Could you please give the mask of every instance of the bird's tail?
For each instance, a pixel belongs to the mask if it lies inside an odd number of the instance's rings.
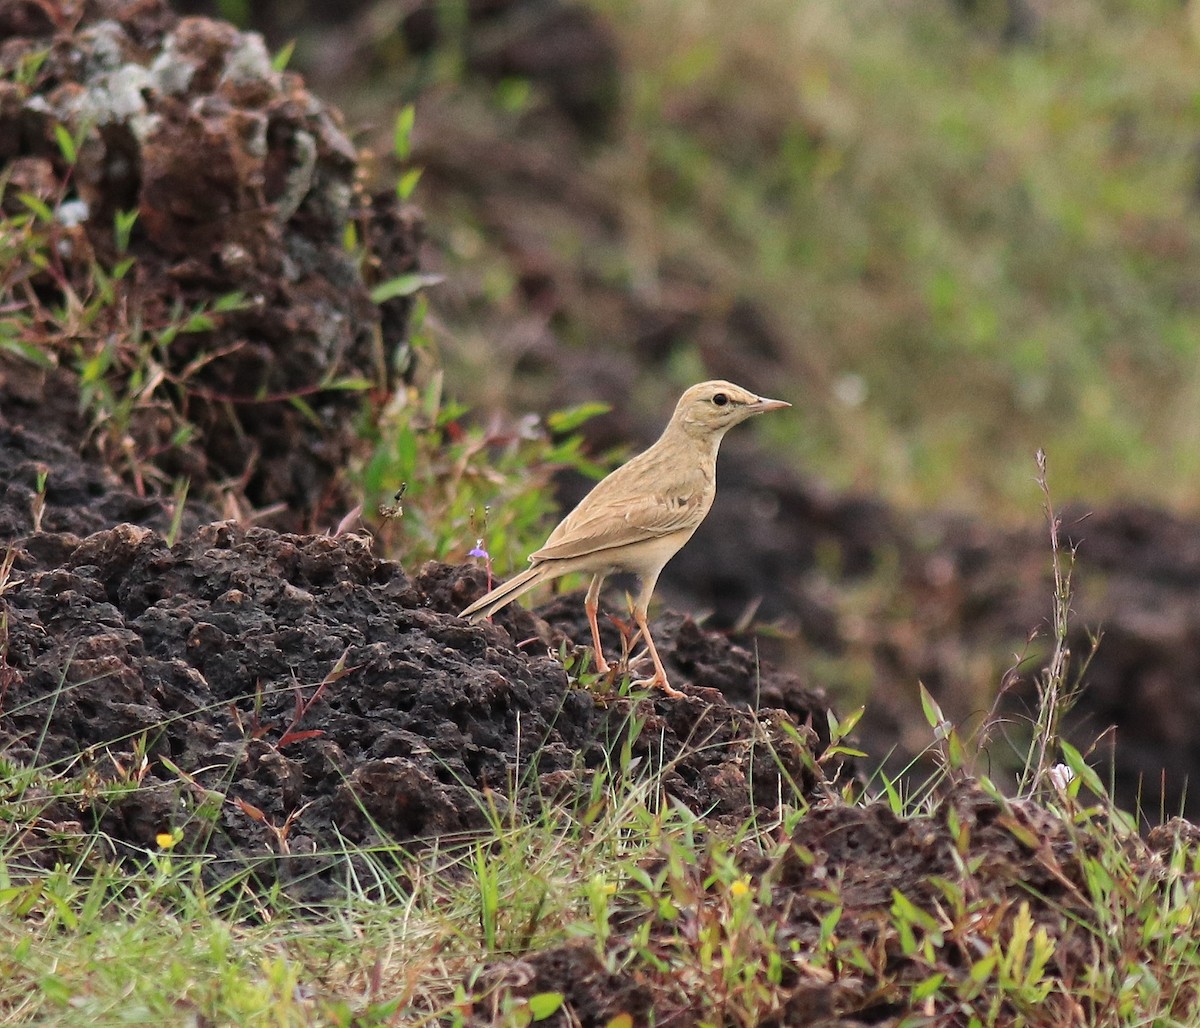
[[[546,569],[544,566],[535,565],[500,585],[464,609],[459,616],[475,620],[490,616],[507,604],[531,589],[541,582]]]

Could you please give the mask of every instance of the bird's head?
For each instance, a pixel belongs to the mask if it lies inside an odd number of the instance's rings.
[[[731,427],[758,414],[791,406],[788,402],[761,397],[728,381],[714,380],[698,384],[685,391],[677,404],[672,420],[690,434],[710,434],[719,438]]]

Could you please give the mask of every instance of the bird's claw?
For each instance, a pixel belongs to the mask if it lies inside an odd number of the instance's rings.
[[[650,678],[637,680],[630,683],[630,688],[651,688],[658,687],[668,698],[684,698],[686,694],[672,687],[665,678],[656,675]]]

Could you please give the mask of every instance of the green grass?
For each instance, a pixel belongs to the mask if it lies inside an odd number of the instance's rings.
[[[1179,841],[1159,860],[1138,840],[1132,819],[1111,807],[1099,778],[1071,747],[1030,747],[1031,765],[1058,751],[1066,761],[1010,802],[967,767],[961,742],[930,700],[927,711],[944,764],[936,778],[904,795],[884,779],[868,790],[848,783],[816,808],[784,792],[779,807],[738,826],[717,826],[671,802],[663,786],[669,767],[645,765],[625,746],[569,804],[537,796],[536,761],[515,771],[508,790],[478,797],[490,826],[475,837],[320,854],[345,868],[341,886],[321,905],[301,905],[243,871],[223,880],[209,857],[183,853],[182,834],[160,836],[155,848],[116,857],[109,840],[76,824],[47,822],[45,797],[88,799],[66,772],[4,765],[0,783],[0,1014],[8,1024],[234,1023],[252,1025],[462,1024],[471,1016],[496,1024],[526,1025],[571,1007],[564,993],[522,987],[522,977],[484,973],[497,963],[567,944],[584,946],[607,973],[647,988],[657,1017],[747,1026],[784,1014],[798,987],[822,990],[852,1011],[888,1007],[913,1026],[929,1015],[978,1026],[1049,1017],[1062,1024],[1186,1024],[1200,991],[1200,917],[1192,894],[1200,869],[1200,848]],[[894,857],[882,850],[856,857],[839,834],[808,833],[809,821],[841,810],[872,844],[871,826],[894,816]],[[923,849],[947,871],[927,878],[905,870],[905,854]],[[834,755],[858,718],[855,714],[835,730]],[[998,812],[975,824],[970,813],[982,804]]]
[[[86,126],[74,135],[62,123],[54,126],[64,169],[50,196],[40,197],[14,187],[12,166],[0,170],[0,194],[13,212],[0,217],[0,296],[4,302],[0,323],[0,357],[26,365],[23,374],[44,375],[58,368],[71,369],[87,425],[86,444],[139,491],[174,491],[177,497],[187,495],[187,478],[170,478],[163,468],[194,444],[198,432],[183,414],[191,381],[206,359],[175,369],[168,353],[178,337],[208,332],[225,316],[242,308],[245,297],[236,291],[191,305],[146,295],[139,289],[136,258],[128,252],[139,212],[118,210],[113,216],[112,244],[94,248],[73,220],[79,216],[73,180],[79,148],[93,127]],[[19,69],[9,75],[18,92],[33,92]],[[45,475],[38,476],[37,494],[45,496]],[[43,504],[33,512],[39,527]]]
[[[949,5],[781,3],[629,4],[599,0],[593,6],[610,13],[630,64],[632,160],[619,170],[640,210],[653,213],[651,266],[699,261],[715,291],[714,312],[745,296],[761,304],[788,349],[785,359],[808,417],[789,441],[804,464],[845,484],[868,483],[898,499],[929,504],[1029,501],[1028,457],[1040,446],[1053,455],[1060,493],[1099,499],[1132,494],[1196,504],[1195,407],[1200,308],[1187,286],[1200,246],[1200,210],[1194,201],[1200,112],[1189,68],[1194,45],[1189,14],[1173,4],[1061,4],[1039,9],[1041,25],[1032,42],[1006,45]]]
[[[434,308],[455,337],[446,357],[458,394],[473,405],[519,412],[546,402],[536,360],[522,367],[520,339],[509,339],[524,309],[512,247],[531,249],[555,268],[554,333],[566,347],[629,348],[646,321],[635,312],[662,301],[685,325],[666,365],[639,385],[630,402],[664,413],[683,386],[706,374],[702,351],[736,353],[749,342],[730,315],[742,305],[756,311],[779,363],[758,386],[797,403],[789,419],[759,428],[781,458],[838,486],[870,489],[904,505],[958,506],[1020,516],[1036,498],[1028,463],[1038,447],[1050,452],[1062,498],[1100,502],[1133,497],[1188,508],[1199,504],[1200,303],[1191,284],[1200,251],[1200,206],[1195,201],[1200,110],[1194,78],[1194,20],[1188,8],[1161,0],[1130,5],[1076,0],[1038,7],[1033,37],[1006,43],[994,28],[995,5],[749,0],[745,3],[588,0],[615,37],[622,65],[622,106],[611,139],[571,152],[576,194],[602,196],[614,229],[601,229],[590,209],[523,196],[508,169],[469,178],[494,194],[483,200],[429,176],[416,195],[429,209],[455,288],[431,295]],[[417,78],[430,64],[401,62],[387,86],[415,99],[418,128],[440,139],[441,121],[479,146],[492,133],[528,146],[530,164],[555,158],[562,144],[540,134],[545,100],[535,83],[517,109],[446,59],[435,89]],[[520,210],[506,243],[494,212],[511,203]],[[361,92],[338,98],[365,114]]]
[[[640,774],[626,751],[627,771],[594,776],[590,793],[573,816],[551,808],[530,820],[515,814],[522,797],[482,797],[492,828],[477,839],[448,845],[435,841],[417,851],[347,849],[334,854],[348,871],[340,897],[318,908],[293,906],[283,894],[257,892],[248,873],[213,887],[202,869],[208,858],[174,854],[177,839],[163,835],[158,849],[118,862],[104,839],[67,825],[54,837],[62,852],[76,855],[50,870],[39,869],[25,854],[30,835],[47,835],[40,813],[19,799],[35,791],[78,797],[73,784],[45,768],[29,775],[9,766],[1,780],[0,845],[0,1010],[8,1023],[169,1023],[190,1015],[225,1024],[363,1024],[451,1016],[459,1004],[492,1002],[486,992],[472,993],[466,984],[485,961],[578,937],[607,938],[609,905],[645,855],[685,825],[690,836],[698,822],[662,802],[661,769]],[[500,1004],[516,1011],[528,1002],[515,999]]]
[[[736,834],[709,829],[687,814],[657,806],[654,788],[625,782],[607,794],[604,813],[583,820],[547,814],[530,822],[497,819],[490,833],[468,845],[412,856],[398,852],[357,854],[375,871],[372,883],[349,883],[343,897],[316,914],[240,889],[215,897],[200,884],[197,862],[162,852],[146,854],[140,869],[101,862],[42,871],[23,865],[10,834],[0,863],[0,1008],[7,1023],[166,1024],[197,1017],[216,1023],[273,1024],[455,1023],[468,1012],[502,1011],[499,1023],[528,1024],[532,1010],[562,1002],[551,993],[509,994],[479,983],[479,971],[491,961],[581,939],[611,971],[638,976],[652,988],[657,1011],[687,1010],[712,1023],[751,1024],[779,1011],[799,975],[817,984],[866,976],[879,1000],[914,1013],[956,1013],[972,1024],[995,1024],[1076,1003],[1089,1024],[1185,1023],[1200,980],[1200,947],[1190,885],[1200,868],[1195,850],[1175,849],[1158,878],[1147,875],[1122,822],[1067,800],[1052,811],[1069,825],[1084,863],[1091,912],[1067,911],[1055,922],[1037,896],[970,894],[970,880],[942,883],[942,902],[921,907],[896,891],[868,921],[878,943],[862,942],[863,925],[843,914],[835,878],[820,895],[825,914],[806,938],[778,921],[790,898],[777,870],[796,858],[779,837],[802,823],[802,811],[784,810],[782,822],[746,826]],[[1085,946],[1095,962],[1054,961],[1059,950]],[[964,868],[982,858],[964,842]],[[1065,964],[1076,977],[1068,983],[1058,969]],[[965,969],[956,953],[973,955]]]
[[[520,963],[560,946],[583,947],[602,972],[642,990],[638,1009],[610,1009],[612,1028],[640,1022],[647,1002],[660,1021],[750,1026],[824,1004],[847,1012],[888,1011],[913,1027],[933,1018],[960,1024],[1186,1025],[1200,996],[1199,846],[1180,835],[1153,853],[1137,835],[1137,819],[1115,808],[1084,755],[1055,736],[1078,691],[1069,655],[1053,650],[1039,679],[1039,708],[1017,767],[996,775],[1016,797],[1007,800],[981,770],[1005,766],[993,751],[996,722],[963,732],[922,689],[936,771],[924,781],[892,781],[883,772],[834,784],[816,805],[784,788],[775,806],[738,825],[712,821],[670,800],[669,766],[634,757],[634,738],[651,724],[634,720],[606,766],[582,778],[583,791],[561,799],[540,794],[537,755],[512,769],[508,788],[477,796],[487,827],[473,835],[314,853],[314,867],[335,864],[341,877],[324,901],[303,903],[241,866],[231,871],[202,850],[222,806],[254,812],[218,787],[191,798],[186,823],[139,850],[87,828],[111,802],[134,803],[148,767],[144,740],[113,740],[125,756],[88,764],[26,767],[0,760],[0,1017],[12,1024],[233,1023],[250,1025],[527,1024],[575,1014],[568,991],[535,988]],[[1059,551],[1048,489],[1058,639],[1064,638],[1071,601],[1070,555]],[[831,744],[814,766],[834,769],[852,749],[860,709],[831,724]],[[166,772],[190,786],[190,770],[163,761]],[[596,684],[582,665],[569,667],[581,688]],[[288,852],[286,825],[273,844]]]
[[[1004,46],[984,26],[918,5],[631,3],[595,0],[615,26],[627,61],[630,138],[599,156],[591,174],[612,177],[625,221],[642,229],[596,252],[563,229],[555,243],[615,282],[654,288],[678,262],[701,273],[713,313],[747,297],[767,311],[781,338],[804,429],[768,437],[800,466],[907,501],[1028,504],[1029,456],[1038,445],[1051,450],[1063,495],[1137,493],[1179,503],[1196,502],[1197,311],[1189,290],[1198,247],[1192,143],[1200,126],[1186,11],[1168,3],[1056,5],[1035,44]],[[1047,1015],[1064,1024],[1190,1024],[1200,991],[1197,846],[1180,842],[1152,857],[1081,755],[1055,737],[1075,680],[1052,658],[1041,681],[1042,705],[1011,783],[1021,798],[995,801],[1010,849],[983,851],[959,808],[937,797],[972,788],[988,796],[989,732],[964,733],[926,696],[938,772],[929,781],[897,785],[881,774],[830,797],[825,809],[890,815],[915,837],[948,834],[955,868],[918,897],[893,888],[852,912],[846,864],[828,863],[803,833],[819,813],[786,794],[775,811],[740,826],[715,826],[667,801],[664,771],[618,756],[577,805],[542,803],[520,773],[505,795],[480,796],[491,827],[476,837],[326,854],[348,869],[341,889],[321,907],[302,906],[243,871],[228,877],[172,834],[145,851],[120,853],[101,832],[47,816],[52,798],[105,802],[72,768],[0,766],[0,1017],[13,1024],[458,1024],[471,1017],[519,1026],[552,1016],[564,997],[500,986],[483,971],[494,962],[571,942],[588,947],[607,971],[646,983],[659,1009],[715,1024],[754,1024],[781,1013],[796,985],[843,988],[919,1023],[928,1015],[982,1026]],[[554,466],[584,464],[570,415],[526,438],[462,428],[438,384],[403,394],[363,435],[372,448],[355,469],[373,503],[408,482],[406,521],[388,525],[408,555],[451,555],[485,534],[501,559],[518,561],[547,511],[545,487]],[[207,311],[171,311],[140,335],[116,320],[122,271],[96,265],[51,308],[32,289],[60,232],[51,210],[30,205],[0,233],[12,310],[0,344],[26,361],[76,362],[99,441],[161,398],[152,366],[175,333],[202,328]],[[1062,889],[997,888],[993,864],[1024,858]],[[512,302],[512,269],[485,255],[481,291],[503,306]],[[578,310],[564,317],[564,334],[588,343],[601,327]],[[1058,568],[1057,613],[1069,609],[1069,575]],[[669,373],[695,375],[696,355],[683,354]],[[139,789],[136,768],[106,789]],[[813,915],[799,927],[785,915],[805,903]]]
[[[364,408],[358,421],[364,449],[347,471],[356,493],[364,497],[368,521],[377,525],[376,533],[384,552],[400,554],[406,566],[414,569],[429,559],[461,561],[480,554],[501,575],[523,566],[527,555],[539,546],[557,509],[553,497],[553,475],[567,468],[598,479],[612,462],[607,458],[593,459],[585,453],[580,425],[607,407],[593,403],[525,419],[519,424],[488,428],[468,423],[466,407],[445,398],[441,370],[423,388],[400,386],[383,409]],[[429,344],[422,331],[425,304],[417,304],[411,346],[419,349]]]

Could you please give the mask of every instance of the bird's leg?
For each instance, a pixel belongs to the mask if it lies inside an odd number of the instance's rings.
[[[632,652],[634,648],[642,637],[643,633],[641,627],[637,627],[637,630],[630,635],[628,631],[628,625],[626,625],[625,637],[628,643],[626,643],[628,651]],[[636,626],[636,616],[635,618],[635,628]]]
[[[668,697],[679,698],[686,695],[673,688],[669,683],[665,671],[646,622],[646,611],[643,605],[638,604],[634,610],[634,618],[645,640],[655,668],[655,674],[653,678],[643,680],[631,683],[634,687],[645,687],[658,686]]]
[[[604,575],[596,574],[592,579],[585,597],[585,609],[589,622],[593,641],[596,670],[602,674],[607,674],[610,668],[603,654],[597,618],[598,610],[598,598]]]

